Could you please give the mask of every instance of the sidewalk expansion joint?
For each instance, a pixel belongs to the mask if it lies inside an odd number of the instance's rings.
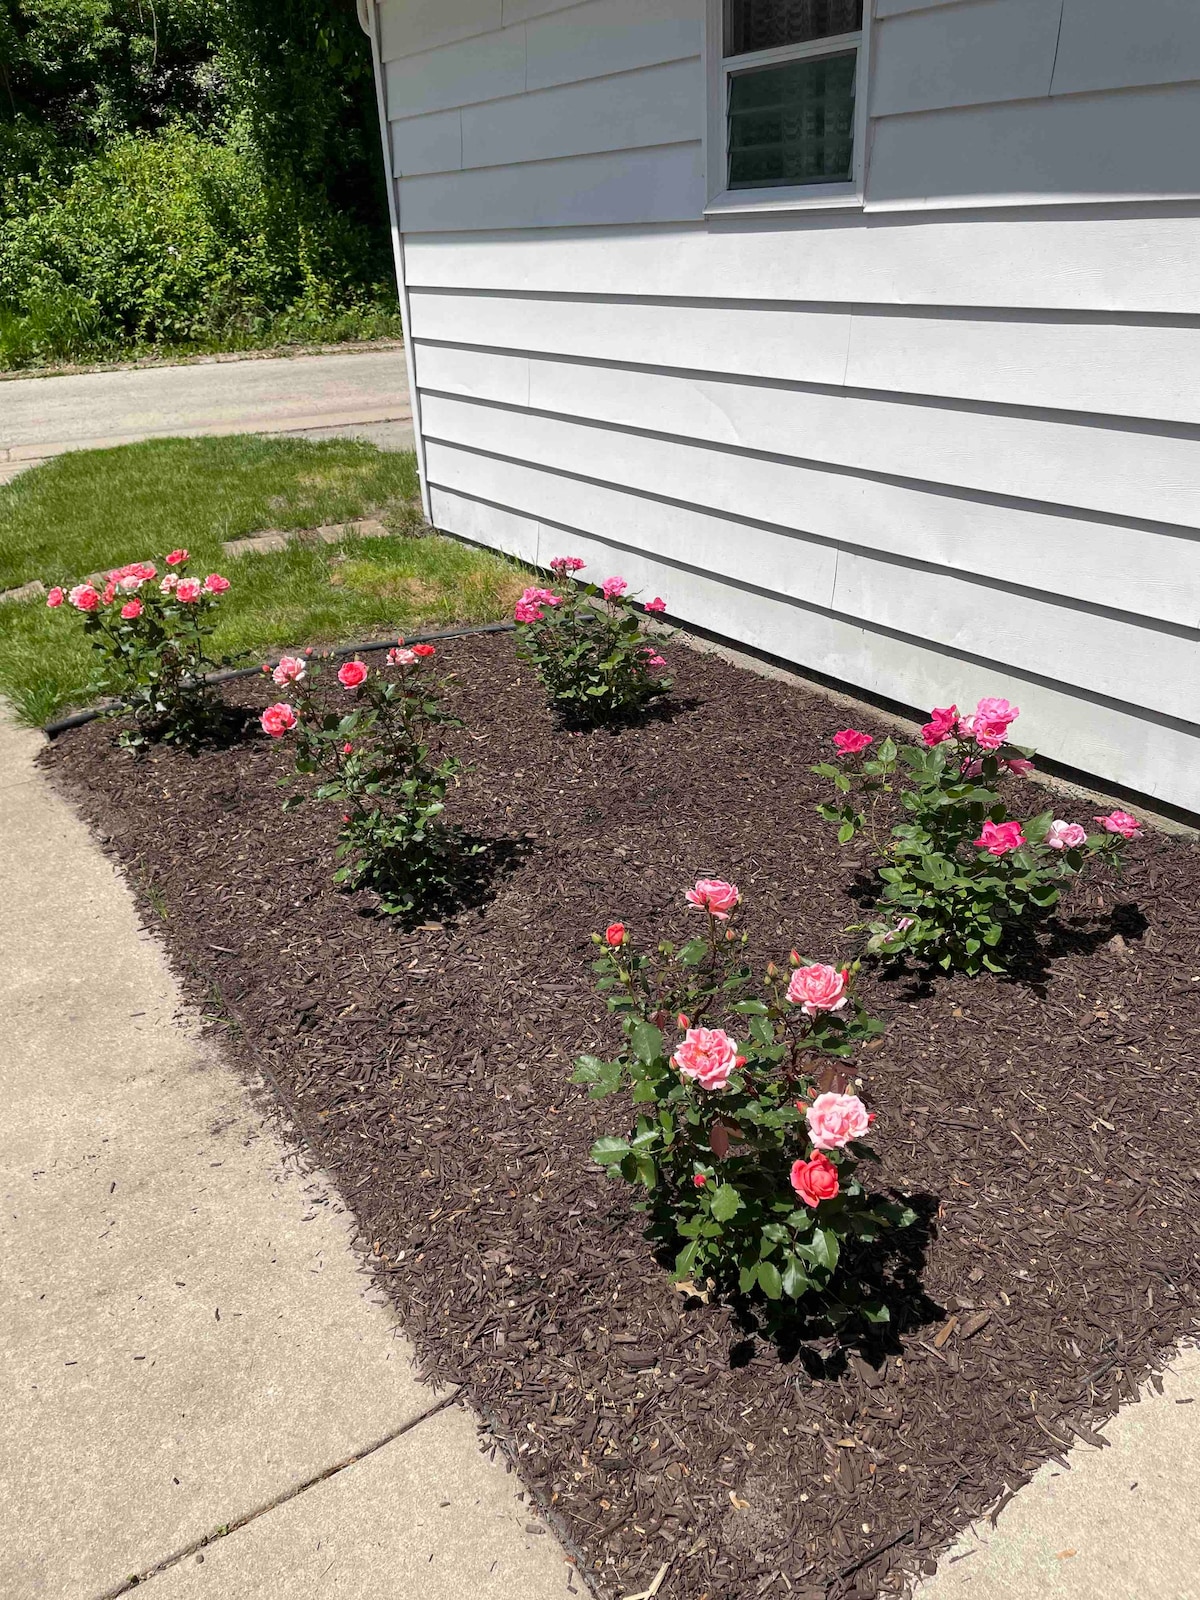
[[[267,1514],[369,1457],[454,1404],[459,1390],[453,1389],[427,1410],[386,1435],[258,1507],[200,1537],[181,1549],[97,1595],[94,1600],[116,1600],[209,1546],[217,1540],[231,1535]]]

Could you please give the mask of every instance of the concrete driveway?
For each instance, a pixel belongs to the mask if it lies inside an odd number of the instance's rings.
[[[0,482],[26,467],[67,451],[113,446],[153,437],[248,432],[290,434],[316,438],[344,435],[366,438],[386,448],[410,448],[413,435],[404,353],[399,345],[347,349],[335,353],[252,359],[216,359],[180,365],[0,380]]]

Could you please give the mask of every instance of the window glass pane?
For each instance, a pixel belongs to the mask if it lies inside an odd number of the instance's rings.
[[[729,188],[849,181],[852,175],[856,50],[732,74],[729,91]]]
[[[725,55],[729,56],[802,43],[862,30],[863,0],[725,0]]]

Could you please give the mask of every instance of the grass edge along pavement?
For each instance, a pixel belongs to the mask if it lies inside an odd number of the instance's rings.
[[[506,613],[522,584],[520,569],[505,557],[440,536],[410,536],[417,523],[415,456],[356,442],[228,436],[217,438],[155,440],[105,451],[72,453],[36,468],[0,489],[0,583],[8,587],[36,577],[50,587],[134,560],[158,559],[177,546],[191,550],[194,570],[221,572],[231,580],[214,645],[218,653],[249,652],[249,659],[302,642],[320,644],[491,620]],[[0,605],[0,684],[25,722],[42,725],[69,707],[85,703],[90,671],[87,649],[76,631],[57,626],[43,599]],[[270,527],[286,531],[351,520],[373,513],[393,530],[393,538],[343,540],[331,546],[297,542],[282,550],[225,558],[223,543]]]
[[[839,723],[825,700],[676,650],[680,687],[672,713],[613,737],[561,736],[502,636],[447,645],[475,768],[455,794],[459,818],[482,833],[523,833],[529,849],[479,910],[400,936],[328,885],[332,818],[285,819],[272,779],[289,757],[265,740],[187,760],[153,752],[139,776],[111,758],[111,732],[94,727],[59,743],[47,757],[135,876],[151,883],[165,939],[205,992],[215,982],[252,1048],[262,1054],[348,1193],[412,1335],[443,1376],[467,1382],[598,1566],[608,1593],[637,1592],[672,1554],[671,1585],[751,1596],[780,1567],[806,1596],[820,1575],[839,1597],[899,1578],[1053,1452],[1112,1412],[1195,1319],[1196,1232],[1185,1174],[1194,1144],[1196,1067],[1182,1035],[1196,1004],[1197,862],[1192,847],[1151,835],[1117,886],[1104,882],[1062,922],[1040,977],[939,981],[927,997],[872,977],[872,1005],[891,1025],[866,1064],[887,1183],[941,1195],[942,1207],[920,1282],[931,1303],[879,1366],[815,1346],[815,1370],[744,1342],[723,1308],[685,1304],[648,1253],[638,1223],[585,1159],[607,1118],[564,1084],[574,1055],[599,1043],[588,966],[589,934],[615,914],[652,938],[700,864],[740,882],[765,956],[787,939],[832,956],[851,913],[848,867],[808,808],[823,796],[808,766]],[[234,686],[239,703],[262,705],[252,686]]]

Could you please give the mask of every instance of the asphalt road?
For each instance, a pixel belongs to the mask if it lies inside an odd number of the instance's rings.
[[[348,434],[371,439],[385,447],[406,448],[412,444],[412,424],[403,348],[391,346],[324,354],[200,362],[191,364],[0,380],[0,482],[26,467],[67,451],[113,446],[153,437],[247,432],[293,434],[316,438]]]

